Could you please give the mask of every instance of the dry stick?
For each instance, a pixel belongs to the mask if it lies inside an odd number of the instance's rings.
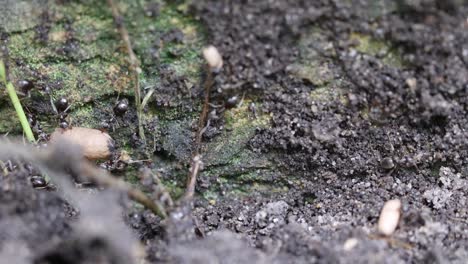
[[[119,179],[115,178],[109,173],[97,167],[88,161],[76,158],[80,155],[73,152],[73,154],[65,153],[63,149],[58,151],[53,149],[46,152],[21,144],[14,144],[8,141],[0,141],[0,158],[5,157],[13,157],[17,159],[23,159],[36,164],[48,170],[59,172],[63,172],[65,168],[70,169],[79,176],[84,176],[98,184],[110,187],[127,193],[130,198],[143,205],[157,215],[164,219],[168,217],[166,211],[158,202],[154,201],[141,191],[132,187],[131,185]],[[60,142],[62,143],[56,143],[61,147],[66,147],[68,142]],[[58,162],[56,161],[62,159]]]
[[[200,168],[202,164],[200,153],[201,142],[204,129],[209,109],[210,91],[213,84],[213,75],[211,67],[207,67],[207,77],[204,84],[205,97],[202,111],[199,118],[198,126],[198,130],[196,135],[195,146],[194,151],[192,157],[191,165],[188,178],[186,191],[184,199],[188,200],[192,199],[194,194],[196,181]]]
[[[141,191],[133,187],[127,183],[121,180],[115,178],[109,173],[105,171],[98,168],[87,161],[83,161],[79,167],[81,171],[80,175],[85,175],[89,179],[97,183],[98,184],[117,189],[121,191],[126,192],[130,198],[137,202],[141,204],[163,219],[167,218],[167,213],[163,206],[157,202],[154,201]]]
[[[184,199],[188,200],[192,199],[194,194],[197,176],[199,171],[202,164],[201,157],[198,153],[192,159],[191,165],[190,167],[189,174],[186,191]]]
[[[113,18],[118,30],[125,45],[129,56],[129,60],[135,83],[134,89],[135,97],[135,103],[137,111],[139,136],[146,144],[146,139],[142,123],[142,115],[141,94],[139,84],[139,73],[140,69],[139,66],[139,62],[133,50],[128,32],[123,23],[123,17],[119,13],[118,9],[113,0],[107,0],[108,4],[112,11]]]
[[[150,170],[150,172],[153,177],[153,179],[159,188],[160,191],[162,195],[160,196],[166,198],[170,209],[171,208],[172,208],[174,204],[174,203],[170,194],[165,187],[160,178],[160,174],[158,172],[154,172]]]
[[[116,188],[127,193],[130,198],[138,202],[143,205],[157,215],[164,219],[167,217],[164,207],[157,202],[154,201],[147,196],[141,191],[134,188],[124,181],[113,178],[110,174],[104,172],[88,163],[84,163],[86,164],[82,167],[86,175],[91,179],[95,181],[99,184],[107,186]]]
[[[202,138],[203,133],[202,132],[205,126],[209,108],[210,92],[211,88],[213,84],[213,75],[212,71],[209,67],[207,70],[208,74],[204,84],[205,97],[204,100],[203,108],[199,118],[197,135],[195,143],[195,151],[198,155],[200,151],[200,146]]]

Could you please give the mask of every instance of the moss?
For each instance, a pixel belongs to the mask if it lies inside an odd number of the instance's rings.
[[[330,67],[331,61],[321,55],[322,50],[326,49],[332,45],[328,40],[324,38],[325,34],[322,33],[322,29],[316,27],[312,27],[307,34],[304,34],[299,41],[298,45],[300,53],[297,61],[288,67],[288,71],[293,75],[297,77],[308,81],[316,86],[326,86],[334,78],[332,69]]]
[[[91,104],[87,104],[80,107],[77,107],[77,109],[73,111],[73,115],[71,118],[71,125],[74,126],[81,126],[85,127],[94,128],[99,127],[99,121],[94,118],[93,117],[93,108]]]
[[[374,56],[381,56],[383,57],[382,61],[387,65],[399,68],[403,67],[404,63],[398,51],[393,48],[391,44],[384,41],[373,38],[370,36],[357,33],[353,33],[350,35],[350,39],[357,42],[356,50]]]
[[[198,77],[199,67],[202,61],[199,52],[203,46],[204,34],[202,34],[201,26],[198,21],[186,15],[178,10],[178,5],[173,3],[161,3],[161,7],[157,19],[143,15],[140,9],[135,7],[138,3],[130,1],[131,5],[128,6],[127,12],[132,19],[127,22],[130,34],[134,41],[134,48],[136,53],[139,54],[143,64],[146,65],[151,73],[151,66],[157,64],[167,64],[179,75],[187,76],[194,83],[198,81]],[[162,40],[163,35],[172,30],[181,30],[184,34],[184,38],[182,43],[173,42],[165,43]],[[142,3],[144,9],[146,3]],[[176,50],[178,55],[175,57]],[[158,54],[154,54],[157,50]],[[155,72],[156,76],[159,73]]]
[[[176,200],[183,196],[185,192],[185,190],[184,186],[182,186],[177,182],[173,180],[169,180],[171,181],[162,181],[165,187],[168,191],[173,199]]]
[[[84,1],[67,1],[61,4],[52,3],[46,8],[39,8],[37,13],[31,14],[34,18],[25,26],[17,27],[10,32],[8,47],[11,60],[20,64],[10,64],[10,76],[13,81],[30,78],[43,88],[47,86],[52,88],[51,94],[52,98],[67,97],[72,104],[69,115],[75,125],[90,127],[99,127],[103,117],[109,118],[112,113],[112,107],[118,95],[132,97],[134,84],[129,74],[127,55],[113,21],[110,10],[105,1],[82,0]],[[194,85],[199,81],[199,69],[202,62],[198,52],[204,44],[204,37],[199,22],[182,12],[180,6],[171,2],[119,0],[117,3],[124,19],[137,56],[141,59],[143,72],[140,77],[141,86],[159,84],[159,74],[156,65],[166,64],[173,68],[177,74],[184,76]],[[197,115],[186,113],[179,108],[160,108],[155,111],[149,110],[143,119],[151,121],[157,116],[162,120],[192,119]],[[174,29],[179,29],[185,34],[183,43],[156,43],[161,36]],[[112,133],[121,147],[128,145],[132,128],[128,126],[119,127]],[[38,116],[39,121],[47,126],[47,130],[51,131],[58,117],[50,110]],[[155,16],[146,15],[148,8],[155,2],[160,4],[160,14]],[[1,117],[0,126],[10,127],[11,120]],[[31,9],[31,5],[16,5],[25,12]],[[39,39],[39,31],[45,32],[46,39]],[[0,112],[5,113],[9,111],[1,105]],[[180,56],[173,56],[175,50],[180,50]],[[156,50],[156,59],[150,55]],[[34,25],[40,28],[33,29]]]
[[[282,174],[276,170],[274,165],[269,159],[267,155],[255,153],[249,149],[248,144],[249,140],[254,136],[256,129],[268,127],[270,120],[270,115],[262,115],[254,118],[252,113],[248,110],[248,106],[251,101],[246,99],[241,106],[225,111],[226,128],[220,136],[216,137],[214,141],[207,143],[204,149],[204,160],[205,168],[200,177],[214,177],[219,184],[213,184],[204,196],[206,199],[216,201],[221,190],[226,195],[230,195],[237,197],[249,194],[257,189],[263,189],[258,186],[269,185],[281,185],[274,180]]]
[[[187,118],[194,119],[199,117],[199,112],[195,110],[191,112],[187,112],[181,107],[157,107],[153,105],[149,107],[149,115],[153,116],[157,116],[160,121],[160,124],[163,125],[166,123],[171,122],[169,121],[179,120],[183,118]],[[201,105],[200,105],[199,109],[200,111],[201,109]]]
[[[10,36],[8,48],[9,50],[9,56],[14,59],[21,59],[24,63],[29,64],[37,64],[43,62],[46,53],[43,51],[45,50],[42,46],[33,45],[33,40],[35,36],[33,31],[29,31],[19,34],[15,34]],[[12,68],[11,71],[14,71],[15,68]]]
[[[225,112],[226,123],[225,126],[225,131],[203,147],[203,152],[205,167],[202,177],[208,177],[229,178],[236,179],[238,175],[242,174],[245,167],[251,167],[247,170],[252,170],[256,167],[260,168],[269,166],[268,160],[254,153],[247,148],[248,141],[254,135],[256,128],[265,127],[269,124],[269,116],[264,115],[254,119],[252,114],[248,109],[249,100],[245,100],[241,107],[234,108]],[[179,166],[182,161],[187,165],[191,155],[191,149],[190,145],[193,139],[193,133],[190,120],[184,119],[180,116],[174,116],[166,111],[159,116],[158,126],[161,136],[158,142],[161,142],[161,148],[165,151],[157,162],[161,167],[174,167]],[[186,170],[180,175],[179,184],[185,185]],[[199,112],[193,112],[193,116],[191,120],[198,118]],[[217,192],[215,185],[210,191]],[[173,115],[180,115],[180,111],[176,111]]]
[[[2,13],[0,16],[0,29],[8,33],[22,31],[33,28],[35,26],[40,22],[40,15],[42,11],[44,5],[43,1],[30,1],[8,0],[3,0],[1,8]]]
[[[22,128],[18,120],[17,115],[13,107],[10,103],[2,102],[0,102],[0,118],[1,116],[0,125],[0,134],[5,134],[5,133],[21,135],[22,131]]]
[[[327,54],[332,53],[333,44],[327,39],[321,29],[317,27],[312,27],[307,34],[304,34],[301,38],[298,43],[300,54],[297,61],[288,67],[289,73],[297,78],[299,78],[311,83],[316,87],[310,94],[312,100],[325,102],[332,101],[342,96],[341,80],[336,78],[335,66],[332,66],[336,63],[331,58],[323,56],[325,49]]]
[[[339,97],[340,93],[340,89],[333,85],[328,85],[320,87],[319,87],[310,92],[310,97],[315,101],[321,101],[326,102],[334,99]]]
[[[219,197],[218,193],[217,192],[208,190],[208,191],[203,192],[203,195],[202,193],[203,198],[209,201],[210,201],[211,204],[215,204]]]
[[[141,183],[140,182],[138,175],[138,170],[134,167],[130,166],[125,169],[125,173],[123,174],[124,180],[130,183],[135,186],[137,186]],[[121,176],[117,174],[116,176]]]
[[[234,157],[245,149],[247,143],[254,134],[256,129],[259,128],[266,127],[269,123],[269,115],[262,115],[255,118],[252,113],[248,110],[249,100],[244,100],[244,101],[241,107],[234,108],[225,112],[226,128],[221,135],[217,137],[214,141],[207,144],[205,154],[205,163],[209,166],[231,163],[233,163]]]

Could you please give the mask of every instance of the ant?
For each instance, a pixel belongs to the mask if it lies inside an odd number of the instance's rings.
[[[125,98],[121,100],[117,100],[113,108],[113,113],[110,113],[110,118],[101,120],[101,126],[100,130],[105,132],[106,131],[110,129],[115,130],[115,126],[116,124],[117,128],[121,125],[119,125],[118,117],[123,117],[128,110],[129,108],[129,104],[128,100]]]
[[[66,98],[62,97],[61,97],[53,104],[52,105],[54,109],[54,111],[58,114],[59,118],[59,127],[63,129],[72,128],[67,120],[68,116],[68,113],[67,113],[71,106]]]

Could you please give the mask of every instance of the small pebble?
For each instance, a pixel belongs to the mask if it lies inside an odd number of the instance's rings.
[[[414,78],[408,78],[407,80],[406,78],[406,83],[411,90],[414,91],[416,90],[417,84],[417,80]]]
[[[385,203],[382,209],[378,222],[378,230],[382,235],[389,236],[393,234],[397,227],[400,219],[402,205],[400,200],[396,199],[394,200],[390,200]]]
[[[383,159],[382,159],[381,163],[381,167],[387,170],[393,169],[394,167],[394,163],[392,159],[393,158],[387,157]]]

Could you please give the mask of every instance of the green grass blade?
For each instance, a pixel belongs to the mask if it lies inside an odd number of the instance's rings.
[[[33,143],[36,142],[35,138],[23,109],[20,101],[18,97],[15,89],[12,83],[11,82],[7,82],[6,77],[6,72],[4,63],[0,60],[0,80],[2,80],[5,85],[11,101],[14,107],[17,114],[22,127],[26,137],[29,141]]]

